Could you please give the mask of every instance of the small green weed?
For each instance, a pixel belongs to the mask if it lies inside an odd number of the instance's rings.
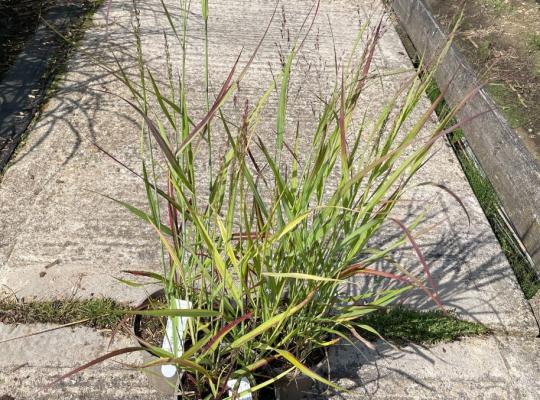
[[[492,53],[492,45],[490,41],[486,40],[481,42],[478,48],[478,56],[483,62],[487,62],[491,57]]]

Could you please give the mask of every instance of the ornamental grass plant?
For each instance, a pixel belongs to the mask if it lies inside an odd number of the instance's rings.
[[[442,94],[423,112],[417,110],[440,59],[421,64],[418,74],[411,70],[393,96],[376,111],[369,102],[361,101],[363,92],[381,77],[373,68],[374,55],[382,33],[382,20],[364,22],[345,62],[335,67],[336,77],[332,90],[319,100],[321,110],[313,116],[315,129],[305,132],[289,128],[290,79],[320,5],[315,4],[283,59],[282,68],[261,92],[257,104],[246,104],[239,117],[226,114],[258,51],[258,46],[242,66],[238,60],[216,94],[212,90],[208,45],[209,1],[203,0],[198,11],[204,24],[204,63],[198,67],[207,94],[204,117],[195,118],[197,106],[190,103],[186,51],[191,12],[197,7],[187,0],[180,0],[174,12],[161,2],[172,34],[167,40],[185,51],[179,65],[165,55],[171,79],[164,85],[146,62],[139,27],[134,23],[139,75],[133,79],[119,63],[117,76],[128,87],[132,97],[126,100],[141,117],[141,184],[146,188],[147,208],[137,208],[118,199],[114,200],[152,226],[163,250],[161,272],[129,271],[133,275],[142,276],[161,285],[166,296],[165,306],[131,312],[150,318],[170,318],[175,327],[182,317],[188,323],[183,338],[172,337],[173,352],[152,344],[115,351],[78,369],[126,352],[148,350],[157,358],[143,367],[174,364],[182,376],[179,385],[183,398],[223,399],[231,396],[226,383],[232,379],[249,378],[252,393],[299,373],[337,390],[343,389],[310,369],[310,356],[342,341],[373,347],[365,337],[379,334],[364,322],[367,315],[394,302],[407,291],[417,287],[441,307],[424,257],[412,235],[422,216],[409,225],[390,216],[393,209],[406,192],[413,176],[425,163],[434,144],[456,127],[446,127],[460,107],[427,129]],[[384,271],[376,265],[403,244],[410,244],[425,274],[417,276],[398,264]],[[349,295],[343,286],[367,275],[396,281],[392,289]],[[393,226],[398,234],[394,241],[379,248],[372,242],[384,224]],[[260,132],[263,117],[276,121],[272,133]],[[225,154],[215,155],[211,149],[216,140],[227,142]],[[307,152],[299,148],[300,137],[308,137],[311,145]],[[175,298],[190,302],[191,308],[178,308]],[[364,118],[368,110],[376,115],[369,124]],[[277,108],[267,106],[275,93]],[[264,44],[266,34],[262,31],[259,46]]]

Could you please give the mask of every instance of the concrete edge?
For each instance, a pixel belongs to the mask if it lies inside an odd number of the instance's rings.
[[[500,112],[486,90],[480,89],[477,95],[470,99],[457,116],[459,120],[465,121],[469,118],[475,117],[463,127],[463,132],[472,150],[491,182],[516,232],[534,263],[537,270],[540,274],[540,168]],[[436,21],[423,0],[391,0],[390,5],[416,48],[428,60],[433,58],[447,41],[448,37]],[[445,98],[451,106],[456,106],[469,93],[480,85],[478,78],[469,64],[463,57],[455,45],[451,45],[436,74],[437,83],[441,87],[449,86]],[[478,116],[476,115],[486,111],[491,111]]]

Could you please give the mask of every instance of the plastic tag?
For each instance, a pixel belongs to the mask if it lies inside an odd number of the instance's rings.
[[[248,379],[244,377],[245,378],[241,378],[236,393],[240,394],[241,393],[245,391],[250,389],[251,387],[250,383]],[[237,382],[237,379],[231,379],[227,382],[227,386],[229,389],[228,393],[230,397],[234,394],[232,392]],[[236,397],[237,400],[252,400],[252,393],[248,393],[240,397]]]
[[[187,328],[189,317],[170,317],[167,320],[165,336],[164,335],[162,347],[165,351],[169,352],[175,355],[175,357],[179,357],[183,354],[183,350],[184,341],[183,343],[184,333]],[[170,378],[174,376],[177,370],[175,365],[161,365],[161,371],[164,377]],[[188,301],[179,299],[174,299],[175,309],[192,309],[192,303]],[[176,320],[176,328],[177,347],[175,352],[174,345],[173,318]]]

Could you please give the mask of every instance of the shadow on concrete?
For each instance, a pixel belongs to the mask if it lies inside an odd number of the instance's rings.
[[[47,91],[65,61],[69,48],[68,43],[59,36],[65,34],[70,34],[82,20],[83,16],[88,12],[89,6],[82,3],[65,3],[60,2],[49,9],[34,33],[25,44],[23,49],[3,76],[0,85],[0,170],[7,163],[46,96]]]

